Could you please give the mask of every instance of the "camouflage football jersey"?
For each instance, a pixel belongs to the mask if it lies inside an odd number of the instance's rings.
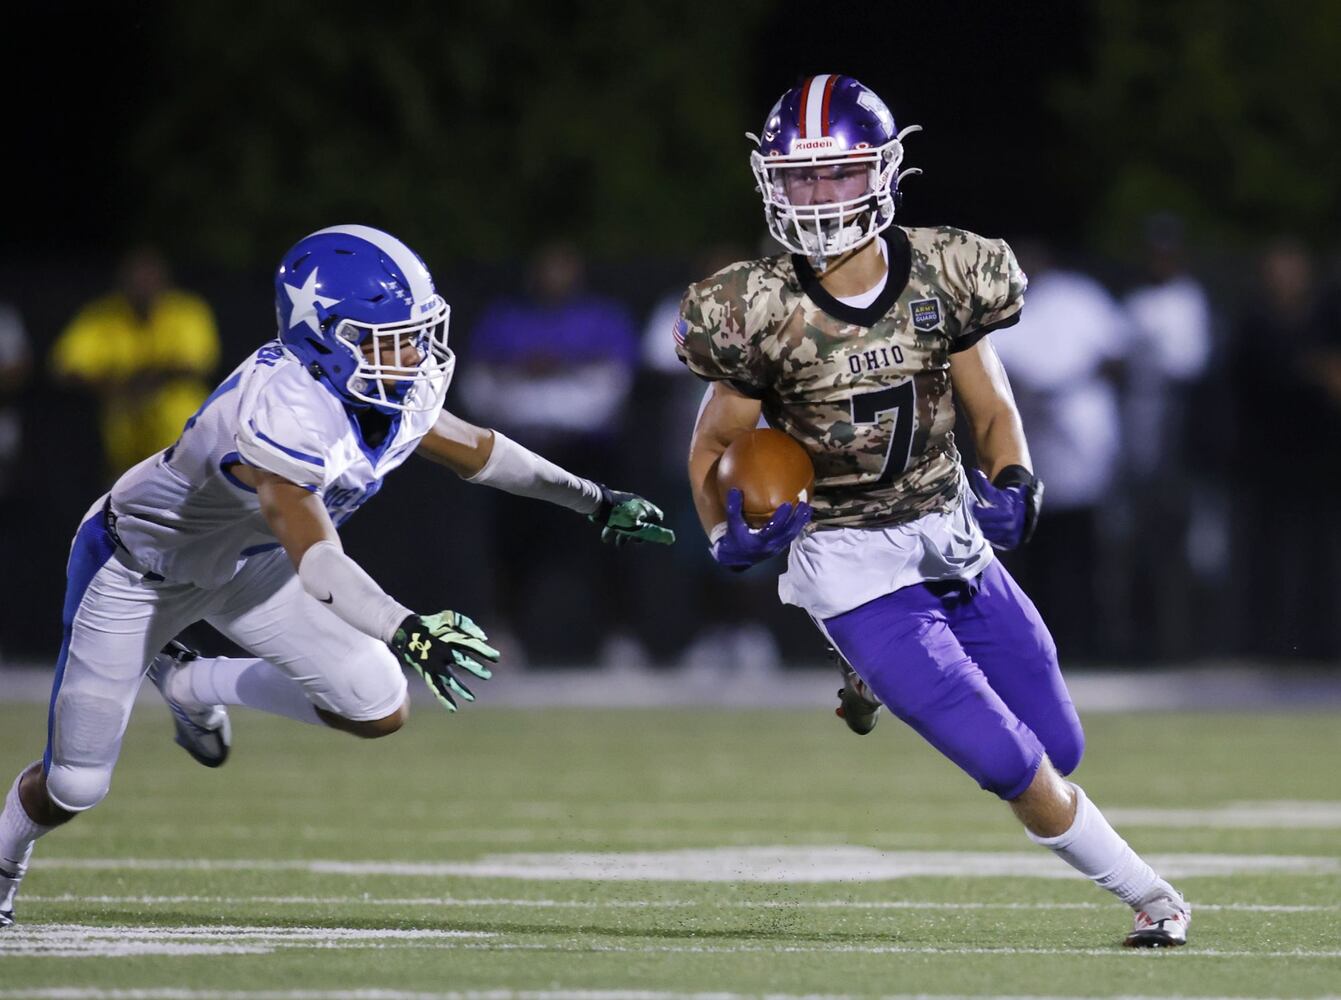
[[[789,434],[806,447],[815,465],[815,522],[818,527],[893,525],[956,506],[960,488],[959,459],[953,436],[955,416],[949,367],[949,354],[969,348],[989,332],[1017,322],[1027,281],[1007,243],[957,229],[891,227],[885,234],[889,273],[885,289],[868,308],[846,305],[825,291],[805,257],[784,255],[733,264],[686,290],[675,332],[677,352],[690,369],[707,380],[724,380],[761,403],[768,424]]]

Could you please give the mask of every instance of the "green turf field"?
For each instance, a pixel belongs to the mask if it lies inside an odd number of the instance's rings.
[[[216,773],[199,767],[172,744],[166,710],[147,703],[136,712],[110,798],[99,809],[41,842],[19,906],[21,925],[0,934],[0,997],[315,998],[360,991],[377,1000],[423,995],[530,1000],[830,995],[1169,996],[1311,997],[1341,993],[1341,719],[1334,715],[1090,716],[1088,753],[1077,777],[1140,851],[1204,873],[1176,879],[1196,906],[1190,946],[1167,953],[1128,952],[1118,946],[1130,913],[1081,878],[1048,878],[1069,870],[1026,841],[1007,811],[888,718],[869,738],[855,738],[821,706],[810,712],[465,710],[454,718],[422,703],[405,732],[374,743],[238,712],[233,760]],[[43,707],[0,704],[0,763],[4,782],[43,745]],[[935,873],[889,878],[908,869]]]

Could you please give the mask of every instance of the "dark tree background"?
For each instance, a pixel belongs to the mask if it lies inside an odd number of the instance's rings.
[[[37,189],[61,186],[74,197],[27,221],[44,231],[77,220],[73,208],[196,259],[236,267],[270,261],[282,247],[328,219],[360,219],[394,230],[431,259],[508,259],[545,234],[574,234],[598,254],[689,252],[725,232],[740,231],[757,214],[741,164],[751,45],[764,5],[760,0],[726,4],[519,3],[360,3],[297,0],[272,4],[140,4],[79,8],[78,18],[28,12],[29,33],[45,36],[55,50],[60,32],[74,30],[77,49],[59,64],[31,65],[40,112],[19,125],[33,132],[39,159],[24,166]]]
[[[265,267],[298,235],[333,219],[359,219],[394,229],[433,260],[509,261],[544,234],[570,234],[602,257],[685,256],[714,240],[752,240],[760,229],[743,132],[756,129],[772,100],[802,74],[838,70],[856,75],[885,95],[900,122],[927,126],[909,142],[908,161],[927,171],[908,186],[907,219],[950,222],[1007,235],[1026,231],[1120,247],[1133,220],[1157,208],[1179,210],[1218,240],[1246,241],[1279,228],[1328,242],[1339,205],[1334,173],[1341,156],[1341,6],[1333,1],[1041,0],[1011,4],[761,0],[643,4],[595,0],[448,2],[297,0],[264,4],[146,2],[30,4],[8,13],[3,47],[12,210],[3,254],[97,255],[140,237],[161,242],[182,259],[231,268]]]
[[[1071,147],[1071,168],[1089,181],[1088,234],[1111,249],[1123,241],[1146,212],[1156,208],[1177,211],[1206,237],[1241,245],[1277,233],[1297,234],[1322,247],[1333,248],[1341,203],[1337,174],[1341,159],[1341,5],[1333,0],[1293,0],[1289,3],[1182,0],[1172,3],[1136,3],[1108,0],[1094,6],[1093,57],[1084,72],[1059,81],[1052,91]]]

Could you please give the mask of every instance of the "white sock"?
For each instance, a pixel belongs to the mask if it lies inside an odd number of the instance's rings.
[[[1062,859],[1100,886],[1134,907],[1153,896],[1165,893],[1176,896],[1176,892],[1141,859],[1112,827],[1097,807],[1092,804],[1079,786],[1071,784],[1076,800],[1076,814],[1072,826],[1059,836],[1048,838],[1038,836],[1025,830],[1032,841],[1050,849]]]
[[[24,768],[14,782],[5,798],[3,809],[0,813],[0,911],[12,911],[19,881],[26,872],[35,841],[53,828],[36,823],[30,818],[19,799],[18,789],[20,780],[29,768]]]
[[[324,724],[299,684],[268,661],[257,658],[218,657],[196,659],[175,670],[169,678],[168,693],[173,699],[193,708],[212,705],[243,706],[315,725]]]

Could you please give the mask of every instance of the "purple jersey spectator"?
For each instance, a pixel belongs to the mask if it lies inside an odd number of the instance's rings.
[[[572,245],[557,243],[541,247],[532,264],[526,294],[500,298],[486,307],[472,332],[467,350],[470,362],[457,377],[463,401],[473,415],[507,433],[542,446],[560,463],[579,457],[603,479],[626,468],[619,444],[638,366],[639,342],[633,319],[622,303],[583,291],[584,260]],[[498,529],[489,533],[499,633],[514,663],[528,650],[543,650],[552,662],[578,662],[602,655],[596,647],[611,628],[628,630],[628,595],[602,553],[583,552],[566,537],[557,538],[550,522],[505,499],[489,515],[497,518]],[[595,601],[578,594],[570,582],[576,577],[594,580],[599,591]]]
[[[634,324],[624,305],[582,291],[583,262],[575,249],[562,243],[542,248],[532,268],[530,296],[501,299],[487,307],[471,337],[471,369],[462,380],[462,393],[472,412],[495,422],[505,432],[550,439],[603,439],[615,434],[632,387],[640,349]]]

